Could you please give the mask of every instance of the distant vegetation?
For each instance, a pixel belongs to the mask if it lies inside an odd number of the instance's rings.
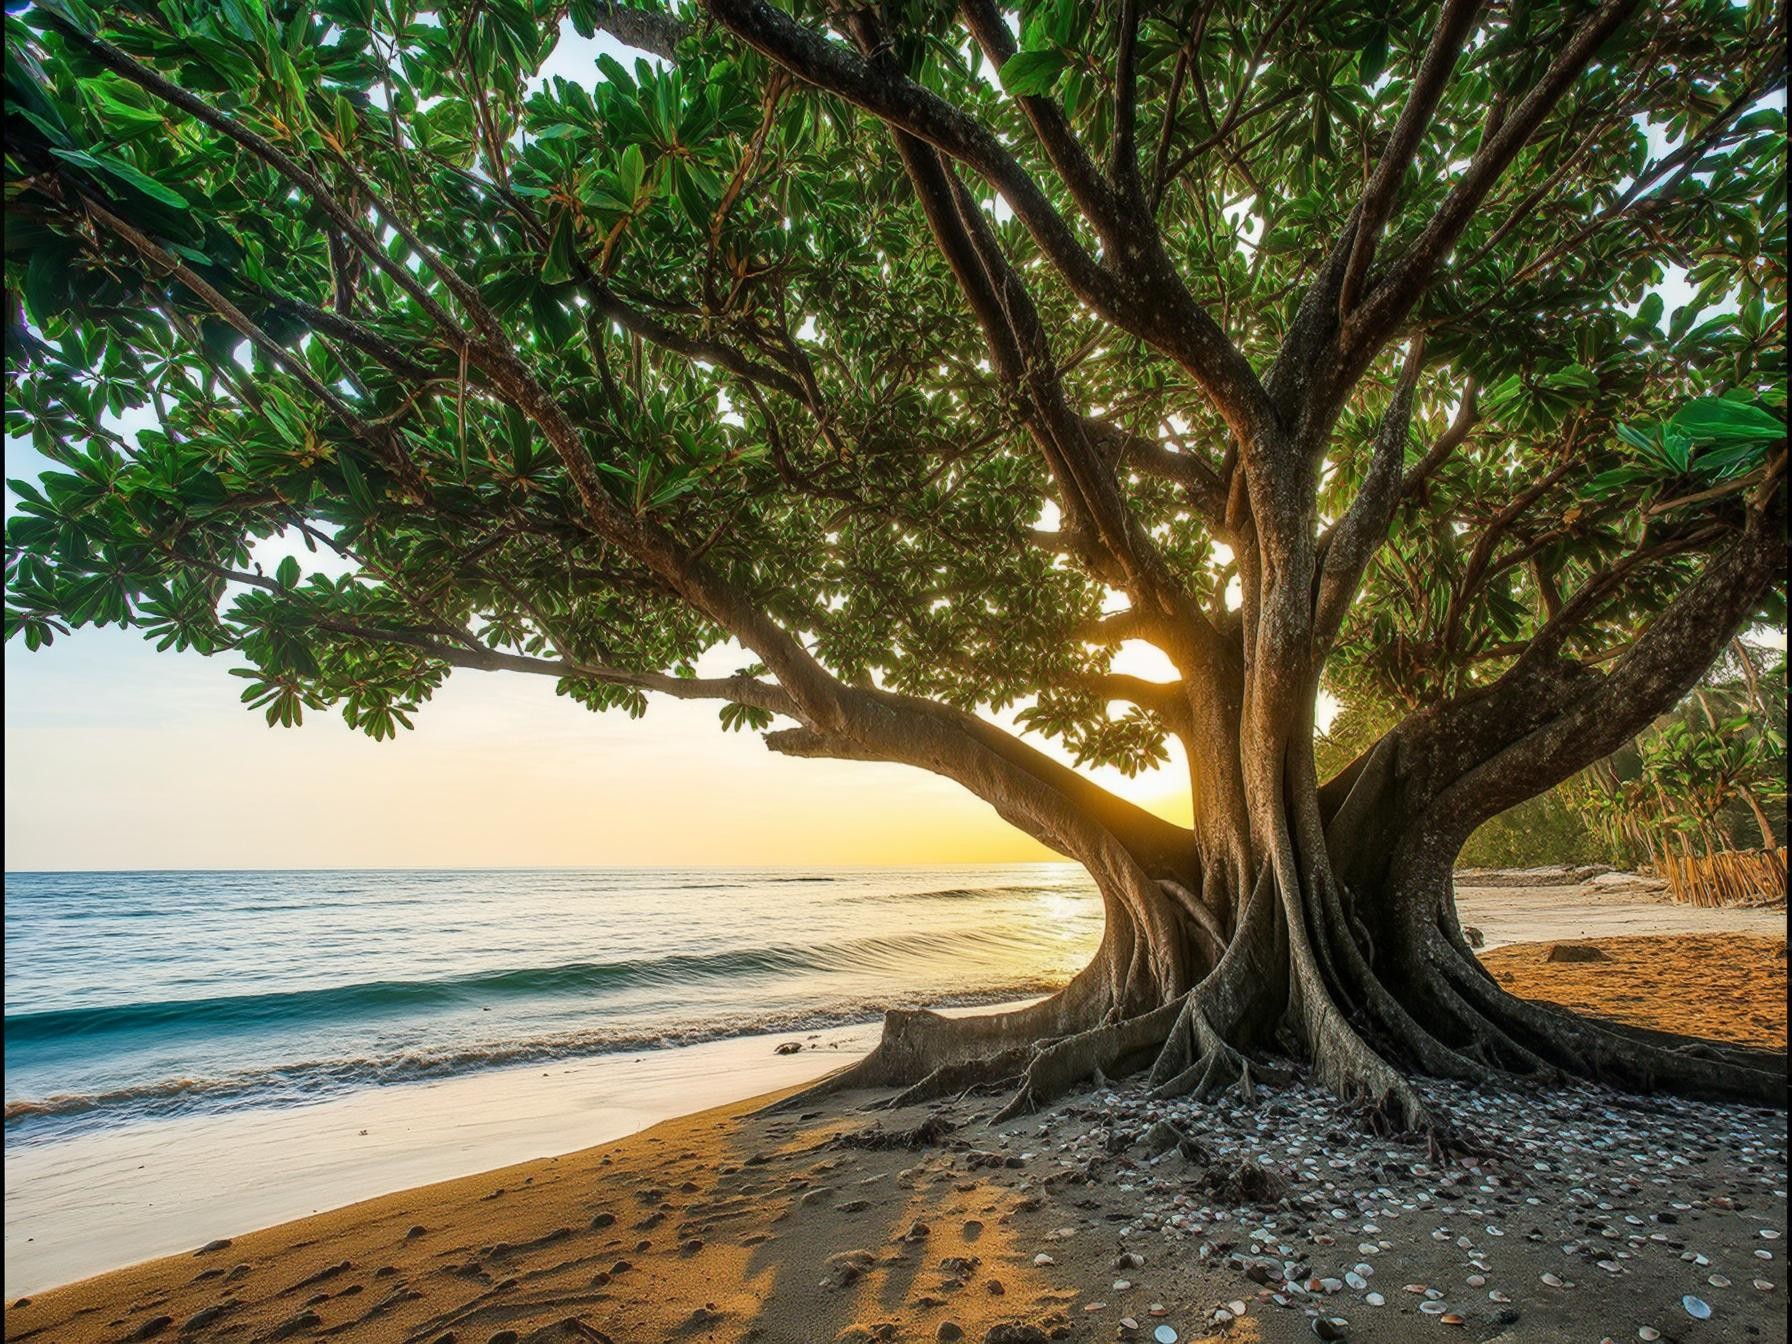
[[[1485,823],[1467,841],[1458,860],[1458,867],[1519,867],[1606,862],[1629,868],[1651,867],[1662,853],[1703,854],[1736,849],[1771,848],[1784,843],[1787,830],[1786,743],[1786,664],[1783,652],[1738,641],[1683,702],[1621,750],[1573,778]],[[1380,736],[1396,711],[1347,705],[1320,744],[1321,764],[1335,770]]]

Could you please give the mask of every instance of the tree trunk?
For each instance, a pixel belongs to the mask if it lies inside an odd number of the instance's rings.
[[[1734,1046],[1669,1038],[1518,999],[1502,990],[1471,952],[1458,922],[1450,870],[1459,844],[1414,822],[1413,796],[1427,796],[1400,735],[1393,734],[1321,790],[1312,783],[1310,748],[1284,749],[1282,793],[1269,815],[1252,808],[1251,838],[1233,835],[1214,852],[1224,825],[1209,814],[1190,852],[1171,874],[1159,853],[1142,862],[1122,848],[1082,854],[1107,908],[1105,935],[1090,965],[1060,992],[1018,1011],[958,1018],[913,1009],[890,1012],[880,1044],[867,1058],[780,1105],[791,1106],[847,1086],[898,1089],[886,1104],[902,1105],[973,1090],[1000,1090],[1009,1096],[999,1119],[1022,1113],[1088,1082],[1146,1071],[1155,1095],[1209,1097],[1230,1088],[1251,1096],[1255,1082],[1287,1076],[1276,1056],[1298,1061],[1334,1093],[1358,1106],[1370,1127],[1447,1138],[1449,1119],[1432,1113],[1410,1079],[1419,1074],[1468,1082],[1530,1085],[1576,1078],[1643,1092],[1655,1090],[1783,1106],[1786,1056]]]

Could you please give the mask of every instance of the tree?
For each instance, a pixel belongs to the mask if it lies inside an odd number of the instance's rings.
[[[1599,1079],[1758,1100],[1783,1098],[1783,1056],[1660,1041],[1507,996],[1471,957],[1454,915],[1451,860],[1475,826],[1608,754],[1677,702],[1743,623],[1784,608],[1783,30],[1773,5],[1347,5],[907,3],[833,10],[722,0],[662,12],[577,0],[568,18],[654,53],[631,70],[605,57],[593,85],[531,79],[556,40],[562,7],[516,0],[417,9],[396,0],[171,0],[153,7],[49,0],[7,20],[9,423],[62,468],[30,484],[8,531],[9,631],[36,646],[80,624],[134,625],[164,648],[233,653],[271,724],[331,705],[376,738],[396,733],[455,668],[541,674],[586,707],[642,713],[648,693],[720,701],[722,721],[789,755],[901,762],[949,777],[1093,875],[1107,928],[1091,966],[1037,1007],[974,1019],[892,1014],[876,1052],[839,1080],[926,1095],[1019,1075],[1011,1111],[1134,1066],[1167,1093],[1248,1085],[1251,1058],[1281,1046],[1380,1124],[1432,1126],[1410,1075]],[[1320,684],[1380,688],[1404,715],[1344,770],[1317,778],[1313,710]],[[1111,795],[1024,736],[1051,738],[1073,762],[1139,770],[1185,751],[1195,805],[1184,827]],[[250,568],[251,543],[284,530],[349,561],[349,577]],[[728,678],[693,676],[694,659],[729,638],[757,661]],[[1129,641],[1156,646],[1176,671],[1161,683],[1114,669]],[[1697,292],[1667,320],[1657,286],[1674,266]],[[157,427],[121,437],[113,417],[141,405]]]

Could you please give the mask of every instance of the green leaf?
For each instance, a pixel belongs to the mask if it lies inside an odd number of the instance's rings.
[[[1037,96],[1049,94],[1068,64],[1068,59],[1060,50],[1018,51],[1002,64],[1000,71],[1000,81],[1007,92],[1014,97]]]
[[[1386,23],[1378,23],[1371,28],[1367,39],[1359,51],[1358,60],[1358,78],[1365,85],[1373,85],[1385,68],[1388,54],[1389,31]]]
[[[1770,442],[1784,439],[1787,432],[1785,423],[1758,407],[1713,396],[1690,403],[1674,414],[1670,423],[1694,440],[1740,440]]]
[[[541,279],[547,284],[565,284],[574,278],[577,266],[576,233],[570,211],[562,211],[556,219],[541,271]]]
[[[147,176],[130,164],[111,156],[91,154],[85,151],[52,148],[51,153],[66,161],[110,176],[131,186],[156,200],[179,209],[187,209],[188,203],[184,196]]]

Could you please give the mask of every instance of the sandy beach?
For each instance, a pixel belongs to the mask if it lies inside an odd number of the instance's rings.
[[[1041,1114],[991,1129],[995,1098],[974,1097],[903,1113],[863,1109],[874,1098],[844,1095],[800,1114],[755,1115],[758,1099],[660,1121],[654,1107],[702,1107],[720,1086],[782,1092],[867,1047],[875,1028],[843,1028],[783,1057],[762,1037],[640,1059],[632,1092],[605,1080],[601,1105],[573,1079],[525,1070],[478,1079],[489,1104],[495,1078],[514,1085],[483,1134],[444,1140],[443,1116],[476,1127],[472,1090],[394,1132],[356,1134],[394,1185],[477,1160],[481,1174],[407,1189],[246,1234],[294,1191],[320,1208],[370,1173],[343,1138],[304,1140],[302,1112],[284,1133],[217,1132],[202,1151],[183,1133],[152,1185],[222,1173],[218,1202],[171,1199],[155,1236],[181,1235],[182,1253],[11,1302],[6,1338],[48,1340],[343,1338],[493,1344],[527,1340],[1146,1339],[1166,1323],[1183,1339],[1310,1340],[1316,1318],[1345,1338],[1407,1340],[1455,1323],[1474,1340],[1634,1338],[1645,1327],[1670,1340],[1776,1338],[1784,1323],[1785,1150],[1783,1115],[1576,1091],[1537,1099],[1432,1088],[1432,1101],[1476,1138],[1474,1159],[1440,1162],[1421,1148],[1374,1139],[1320,1091],[1298,1082],[1249,1107],[1149,1102],[1137,1086],[1072,1096]],[[1633,897],[1531,905],[1537,892],[1464,893],[1464,910],[1493,944],[1519,900],[1554,938],[1489,948],[1488,966],[1515,991],[1637,1023],[1785,1047],[1784,912],[1693,911]],[[82,1187],[79,1164],[35,1171],[9,1155],[8,1279],[18,1250],[43,1282],[80,1256],[37,1252],[27,1223]],[[117,1215],[122,1187],[91,1198],[88,1256],[154,1242],[154,1218]],[[1602,961],[1550,962],[1550,947],[1600,934],[1615,920],[1649,928],[1647,937],[1596,938]],[[609,1126],[617,1141],[519,1164],[491,1154],[553,1151],[582,1126]],[[1705,929],[1714,915],[1732,932],[1662,932],[1684,921]],[[283,1145],[297,1166],[269,1172]]]

